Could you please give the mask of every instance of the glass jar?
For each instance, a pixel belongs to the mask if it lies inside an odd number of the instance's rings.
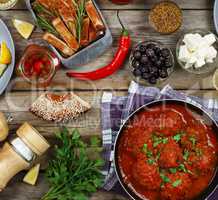
[[[16,71],[18,76],[22,76],[26,81],[39,87],[47,87],[50,83],[56,72],[59,69],[60,65],[60,61],[53,52],[52,52],[46,47],[34,44],[32,44],[28,46],[24,52],[24,53],[17,66]]]

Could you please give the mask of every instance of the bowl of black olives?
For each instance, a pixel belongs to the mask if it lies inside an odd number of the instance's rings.
[[[171,75],[174,70],[174,57],[170,49],[168,48],[160,42],[156,41],[144,41],[146,42],[141,42],[136,45],[132,51],[130,57],[130,67],[135,81],[145,85],[156,85],[160,84],[167,79]]]

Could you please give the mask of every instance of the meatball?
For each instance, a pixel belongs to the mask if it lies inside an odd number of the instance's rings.
[[[147,131],[143,131],[136,129],[134,131],[133,129],[130,133],[126,133],[128,134],[128,137],[124,137],[123,145],[128,152],[134,156],[137,156],[138,152],[142,149],[144,144],[151,144],[148,146],[152,146],[151,140],[149,143],[149,138],[150,140],[151,136]],[[140,137],[136,137],[136,134],[139,133],[140,131]],[[124,134],[125,136],[125,131]]]
[[[158,168],[158,166],[156,163],[152,164],[150,164],[147,162],[147,158],[144,156],[140,155],[138,158],[134,168],[133,169],[133,176],[136,181],[137,182],[146,189],[149,190],[157,190],[160,188],[161,180]]]
[[[208,140],[206,133],[207,129],[207,127],[206,127],[199,122],[196,121],[196,124],[194,124],[186,129],[186,133],[184,137],[182,137],[181,142],[182,146],[190,150],[192,150],[194,147],[196,143],[207,144]]]
[[[198,171],[198,173],[202,173],[204,174],[208,172],[216,166],[216,163],[217,159],[213,159],[217,157],[215,150],[212,147],[200,144],[199,143],[196,147],[195,152],[190,155],[189,161],[192,163],[193,169]]]
[[[169,178],[170,182],[165,184],[163,188],[162,186],[161,193],[161,200],[182,200],[187,199],[187,194],[189,189],[191,189],[192,182],[188,175],[188,174],[178,172],[175,174],[169,174],[167,177]]]
[[[159,161],[159,165],[163,168],[171,168],[178,167],[181,162],[183,159],[182,149],[179,146],[173,139],[169,139],[167,144],[165,144],[160,155]]]
[[[157,118],[157,120],[155,120],[156,130],[157,133],[164,134],[166,136],[171,136],[175,134],[177,132],[182,129],[185,124],[185,123],[181,114],[180,115],[177,111],[171,110],[169,110],[165,112],[160,114]]]

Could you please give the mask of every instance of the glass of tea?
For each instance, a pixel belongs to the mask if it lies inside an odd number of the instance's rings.
[[[21,76],[28,82],[32,84],[36,84],[39,87],[46,87],[49,85],[57,70],[60,66],[60,61],[53,52],[52,52],[46,47],[34,44],[28,46],[24,52],[24,53],[17,66],[16,70],[17,74]]]

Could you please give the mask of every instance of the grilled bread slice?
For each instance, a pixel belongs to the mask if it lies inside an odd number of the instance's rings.
[[[105,27],[99,14],[96,9],[96,8],[91,0],[88,0],[85,4],[85,8],[88,15],[94,26],[97,31],[101,31],[105,30]]]
[[[52,45],[56,48],[63,54],[66,56],[70,56],[74,54],[74,51],[69,47],[68,47],[66,43],[65,43],[54,35],[50,33],[46,32],[43,36],[43,39],[48,42],[48,43]]]
[[[76,39],[68,29],[65,25],[63,21],[59,17],[55,19],[52,22],[53,25],[60,35],[70,48],[74,50],[75,51],[77,51],[79,47],[79,45]]]
[[[83,23],[81,35],[81,42],[80,40],[81,46],[85,46],[89,44],[89,33],[90,19],[87,17],[83,19]]]
[[[72,92],[62,95],[58,95],[51,93],[44,93],[40,96],[37,99],[31,106],[30,111],[32,112],[39,117],[45,120],[59,122],[66,122],[77,117],[82,113],[85,112],[91,108],[90,104],[83,100]]]

